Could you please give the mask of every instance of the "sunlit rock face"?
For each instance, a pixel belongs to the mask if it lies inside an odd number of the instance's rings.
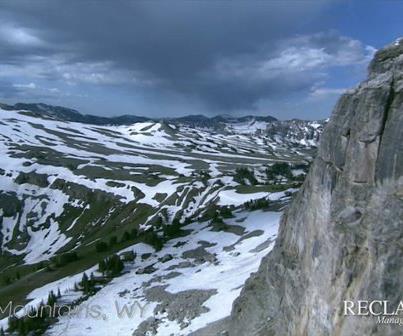
[[[251,277],[234,305],[228,329],[229,335],[321,335],[401,335],[401,325],[377,323],[377,316],[353,316],[344,314],[344,300],[388,300],[391,307],[396,307],[403,298],[403,237],[403,42],[396,43],[378,52],[370,65],[368,79],[356,88],[341,97],[322,136],[318,154],[303,186],[282,219],[278,240],[272,252],[264,258],[258,272]]]

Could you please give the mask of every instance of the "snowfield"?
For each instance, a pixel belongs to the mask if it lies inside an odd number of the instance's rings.
[[[272,249],[277,232],[281,212],[265,212],[261,211],[247,212],[240,211],[236,213],[234,218],[227,221],[227,225],[234,225],[244,230],[242,234],[212,231],[212,227],[206,222],[197,222],[184,227],[192,232],[186,236],[184,246],[177,245],[185,239],[179,238],[172,240],[161,251],[156,252],[147,245],[137,244],[120,252],[134,251],[137,255],[136,260],[126,265],[124,274],[110,283],[78,307],[84,311],[89,307],[96,307],[102,312],[102,316],[95,318],[81,314],[65,316],[49,330],[49,335],[69,335],[73,336],[96,335],[115,336],[131,335],[141,323],[150,318],[158,318],[157,335],[186,335],[230,314],[232,303],[239,294],[245,280],[258,268],[261,258]],[[206,310],[197,317],[179,320],[170,320],[166,315],[153,312],[159,302],[147,299],[147,291],[161,286],[173,296],[185,291],[202,291],[211,290],[215,292],[201,304]],[[82,273],[59,280],[33,291],[28,297],[32,300],[28,305],[37,305],[41,300],[45,301],[50,291],[61,290],[63,302],[68,302],[77,298],[78,294],[74,290],[74,283],[81,279]],[[120,309],[125,305],[135,307],[133,316],[119,316]],[[151,274],[135,274],[138,270],[151,265],[157,270]],[[172,259],[165,262],[157,261],[167,255],[172,255]],[[144,261],[141,256],[150,252],[154,254]],[[200,255],[205,255],[203,260],[195,253],[188,252],[203,251]],[[87,269],[86,273],[96,272],[96,268]],[[190,256],[184,257],[187,251]],[[137,303],[142,307],[141,311]]]
[[[23,306],[15,316],[23,318],[29,310],[47,302],[50,291],[61,292],[56,304],[69,308],[70,312],[51,321],[42,332],[46,335],[148,336],[185,336],[227,317],[247,278],[258,269],[261,260],[273,247],[283,209],[301,184],[313,154],[323,123],[293,120],[270,122],[263,119],[245,118],[219,124],[220,128],[177,121],[154,121],[138,122],[131,125],[95,125],[63,120],[52,114],[38,114],[30,110],[17,111],[0,108],[0,241],[3,281],[0,285],[0,302],[11,300]],[[123,271],[112,275],[99,272],[98,263],[115,254],[124,262]],[[89,294],[80,283],[84,275],[92,276],[97,289]],[[0,324],[6,330],[9,322],[5,317]]]
[[[248,165],[254,169],[273,162],[285,160],[286,156],[279,151],[274,156],[269,146],[262,146],[261,141],[270,142],[269,138],[250,136],[257,130],[263,128],[264,122],[249,122],[231,125],[233,133],[225,135],[211,132],[205,129],[195,129],[184,126],[179,127],[152,122],[142,122],[129,126],[111,126],[105,127],[47,119],[40,119],[25,112],[8,111],[0,109],[0,152],[2,159],[0,167],[4,172],[0,179],[0,190],[9,193],[16,193],[17,197],[24,200],[23,216],[3,217],[1,249],[17,255],[25,255],[24,261],[29,264],[48,259],[71,240],[69,233],[76,223],[72,221],[69,226],[70,230],[62,232],[54,218],[61,216],[66,205],[73,203],[65,191],[50,187],[58,180],[74,182],[90,190],[97,190],[116,195],[122,202],[127,203],[135,201],[157,209],[158,214],[164,209],[172,219],[180,209],[188,216],[213,200],[218,200],[218,205],[231,205],[238,206],[248,200],[264,197],[267,193],[238,194],[233,190],[225,190],[212,185],[212,180],[205,186],[199,186],[199,195],[193,195],[191,200],[184,198],[181,204],[161,204],[157,194],[165,193],[167,201],[172,195],[180,196],[191,191],[183,187],[190,186],[195,187],[199,182],[180,182],[178,177],[183,176],[192,178],[199,166],[205,166],[205,170],[213,177],[225,182],[225,187],[237,185],[227,175],[228,170],[234,169],[234,160],[237,164]],[[29,183],[15,183],[16,179],[20,173],[45,175],[48,187],[38,186]],[[25,231],[30,238],[27,244],[17,248],[9,246],[16,228],[21,232]],[[59,161],[48,163],[31,155],[34,150],[43,157],[55,156]],[[148,177],[156,179],[151,184],[143,177],[151,168],[157,171]],[[28,214],[39,219],[34,224],[28,225],[25,219]],[[81,202],[75,205],[85,214],[88,205]],[[116,180],[115,175],[122,175],[115,186],[110,184],[111,179]],[[79,163],[73,171],[72,167],[78,159]],[[48,152],[40,153],[45,147]],[[147,227],[148,223],[143,223],[143,227]],[[109,175],[113,178],[103,177]],[[41,245],[37,248],[39,240]]]

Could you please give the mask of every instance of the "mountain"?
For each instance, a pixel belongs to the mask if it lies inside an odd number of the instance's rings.
[[[235,117],[227,115],[219,115],[211,118],[201,115],[191,115],[177,118],[172,118],[168,119],[170,122],[188,125],[194,127],[202,127],[209,128],[222,129],[229,125],[240,123],[262,122],[267,124],[273,122],[277,121],[277,119],[271,116],[255,116],[251,115],[239,117]]]
[[[217,132],[225,134],[240,134],[252,136],[259,132],[269,136],[271,142],[281,146],[284,142],[292,147],[301,145],[303,147],[316,147],[321,133],[328,120],[309,121],[296,119],[281,121],[271,116],[255,116],[251,115],[239,117],[235,117],[227,115],[221,115],[213,117],[207,117],[203,115],[191,115],[175,118],[148,118],[139,116],[127,115],[112,117],[102,117],[91,115],[83,115],[75,110],[63,107],[44,104],[40,103],[34,104],[18,103],[14,105],[9,105],[0,103],[0,108],[7,111],[24,111],[25,114],[35,117],[61,121],[76,122],[95,125],[110,126],[129,125],[140,122],[147,122],[160,123],[163,125],[171,124],[180,127],[185,127],[197,129],[204,129],[210,132]]]
[[[311,121],[292,119],[293,120],[279,121],[273,122],[268,124],[265,131],[275,137],[285,138],[296,143],[300,143],[306,145],[310,144],[316,146],[327,122],[327,120]]]
[[[33,116],[50,118],[55,120],[76,122],[100,125],[126,125],[138,122],[150,120],[149,118],[138,116],[126,115],[115,117],[102,117],[91,115],[84,115],[73,109],[70,109],[65,107],[49,105],[41,103],[18,103],[14,105],[9,105],[0,103],[0,108],[10,111],[15,110],[23,110]]]
[[[92,124],[101,125],[127,125],[144,121],[167,121],[167,122],[183,124],[194,127],[215,127],[219,128],[221,124],[238,122],[242,122],[254,120],[267,122],[276,121],[277,119],[271,116],[253,116],[233,117],[225,115],[212,117],[207,117],[203,115],[191,115],[175,118],[153,118],[131,115],[125,115],[113,117],[103,117],[92,115],[84,115],[73,109],[59,106],[55,106],[41,103],[18,103],[11,105],[0,103],[0,107],[4,110],[24,110],[32,115],[42,117],[46,117],[62,121],[68,121]]]
[[[384,315],[396,310],[403,295],[402,275],[403,197],[402,181],[403,171],[403,42],[401,41],[377,52],[369,67],[369,78],[356,88],[341,97],[321,138],[318,154],[301,189],[282,218],[275,247],[263,260],[258,271],[250,277],[233,307],[231,317],[225,321],[227,335],[322,335],[401,335],[399,316]],[[368,311],[368,304],[374,300],[379,300],[371,315]],[[363,314],[369,316],[358,316],[358,300],[362,300]],[[346,299],[351,309],[345,310]],[[387,313],[383,310],[387,302]]]
[[[249,275],[257,270],[260,260],[273,246],[282,210],[300,186],[316,151],[316,140],[305,142],[299,138],[287,136],[292,131],[267,132],[268,125],[278,121],[248,117],[238,119],[227,116],[217,117],[213,124],[199,123],[209,118],[201,116],[186,117],[179,120],[147,120],[126,125],[94,122],[73,110],[41,104],[30,105],[0,106],[0,271],[0,307],[6,307],[9,301],[24,306],[11,321],[2,313],[0,323],[8,334],[32,331],[34,335],[79,335],[83,329],[87,335],[145,334],[157,330],[158,334],[186,335],[230,314],[231,306]],[[31,325],[24,316],[32,309],[38,309],[49,300],[72,308],[83,309],[89,305],[96,305],[109,317],[108,321],[77,316],[72,313],[67,316],[46,316]],[[116,316],[115,301],[120,305],[137,303],[147,307],[136,319],[123,320]],[[298,125],[301,130],[312,122]]]

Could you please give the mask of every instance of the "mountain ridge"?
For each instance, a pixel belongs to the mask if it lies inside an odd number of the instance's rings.
[[[101,125],[128,125],[136,122],[149,121],[184,122],[183,123],[199,125],[213,125],[217,122],[241,122],[251,120],[253,119],[259,121],[277,121],[276,117],[268,116],[260,116],[248,115],[239,117],[235,117],[227,115],[218,115],[210,117],[201,114],[199,115],[187,115],[179,117],[149,117],[133,115],[122,115],[110,117],[105,117],[88,114],[83,114],[76,110],[66,107],[41,103],[17,103],[12,105],[0,103],[0,107],[5,110],[26,110],[39,115],[53,117],[63,121],[71,121],[78,122]]]

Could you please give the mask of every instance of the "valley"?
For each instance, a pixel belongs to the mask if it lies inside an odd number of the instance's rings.
[[[219,122],[208,123],[192,118],[141,121],[133,124],[92,124],[68,120],[62,115],[25,106],[25,110],[0,109],[0,148],[2,160],[0,165],[1,279],[0,295],[2,307],[10,301],[30,307],[36,307],[47,300],[51,292],[60,294],[57,302],[73,307],[90,303],[100,304],[103,310],[113,308],[113,297],[127,303],[137,300],[148,304],[147,316],[121,323],[121,335],[155,332],[161,334],[186,335],[229,314],[233,300],[237,297],[245,280],[257,269],[261,259],[273,246],[281,213],[301,184],[316,151],[316,145],[325,122],[260,120],[251,116],[240,120],[221,118]],[[54,336],[68,327],[63,335],[79,335],[73,324],[86,325],[85,334],[106,335],[113,324],[91,319],[78,322],[71,316],[60,317],[38,322],[42,331]],[[120,269],[112,274],[99,271],[99,264],[116,255],[124,262]],[[84,289],[82,276],[91,276],[91,290]],[[189,307],[187,313],[177,311],[182,304]],[[24,309],[16,314],[23,320]],[[7,329],[7,319],[3,318],[2,326]],[[224,301],[227,308],[216,309]]]

